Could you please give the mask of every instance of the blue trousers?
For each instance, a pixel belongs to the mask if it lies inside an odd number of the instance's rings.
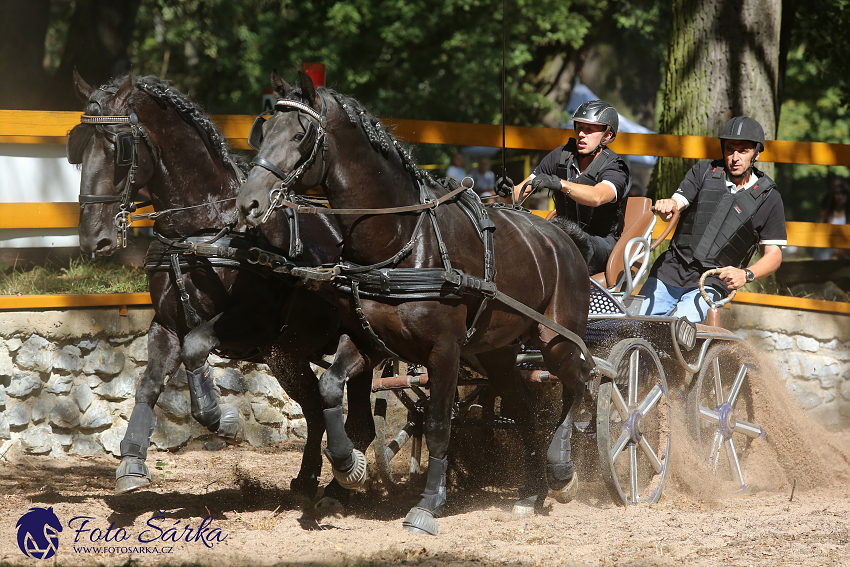
[[[642,307],[641,315],[667,315],[672,314],[678,317],[684,317],[694,323],[702,322],[705,318],[709,309],[709,305],[701,295],[698,287],[682,288],[669,285],[654,277],[649,277],[640,290],[640,294],[647,298]],[[715,302],[721,298],[721,293],[713,287],[706,287],[706,291],[710,294]]]

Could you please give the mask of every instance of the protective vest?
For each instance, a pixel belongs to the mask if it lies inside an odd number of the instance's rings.
[[[740,268],[748,264],[759,242],[759,236],[753,225],[753,219],[756,212],[776,185],[768,176],[756,169],[751,170],[758,179],[751,188],[738,191],[733,195],[727,187],[723,160],[712,161],[704,176],[695,203],[691,203],[682,215],[671,245],[681,258],[690,264],[695,260],[705,269],[733,266]]]
[[[618,239],[623,229],[626,200],[624,199],[594,207],[579,204],[568,196],[561,192],[555,192],[553,196],[556,209],[556,214],[578,223],[583,230],[589,234],[602,237],[612,236]],[[616,153],[607,148],[603,148],[583,173],[573,178],[574,170],[572,164],[577,152],[575,139],[571,137],[567,144],[563,146],[556,174],[559,178],[576,183],[593,186],[599,183],[598,178],[600,171],[606,166],[620,158]],[[625,190],[627,195],[631,184],[631,179],[627,172],[628,185]]]

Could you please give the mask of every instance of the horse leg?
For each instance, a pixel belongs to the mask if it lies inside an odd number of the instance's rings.
[[[150,326],[148,337],[148,364],[137,386],[134,407],[130,417],[124,439],[120,443],[121,462],[116,472],[116,495],[133,491],[148,486],[151,480],[151,474],[145,462],[151,437],[156,421],[153,413],[153,409],[164,386],[166,375],[173,375],[180,363],[180,345],[178,336],[155,321]]]
[[[322,464],[321,448],[322,438],[325,432],[325,426],[319,389],[319,382],[306,359],[292,356],[276,351],[274,355],[266,357],[266,361],[286,393],[301,406],[307,425],[307,438],[298,475],[290,483],[290,490],[311,499],[315,497],[319,482],[318,478],[321,472]]]
[[[324,451],[333,468],[333,475],[343,489],[360,488],[365,481],[366,461],[364,453],[356,448],[346,433],[343,412],[343,398],[346,381],[351,377],[365,372],[369,370],[366,358],[362,356],[348,335],[342,334],[340,338],[334,362],[319,380],[319,388],[325,408],[323,412],[327,431],[327,447]]]
[[[446,341],[433,350],[426,366],[429,375],[430,393],[424,428],[429,454],[428,470],[425,488],[417,505],[409,511],[403,522],[405,529],[415,533],[438,534],[438,524],[436,519],[441,515],[446,501],[446,474],[448,463],[447,456],[451,433],[451,418],[457,386],[460,346],[457,342]]]
[[[525,483],[518,494],[520,498],[513,507],[513,513],[522,516],[531,515],[542,510],[548,490],[546,482],[546,468],[544,456],[544,444],[538,429],[532,394],[528,385],[523,379],[516,367],[516,358],[518,347],[508,347],[479,356],[478,358],[487,375],[492,386],[501,397],[503,407],[507,404],[506,400],[511,400],[517,412],[516,421],[523,445]]]
[[[562,382],[562,410],[558,426],[555,431],[547,452],[547,477],[550,490],[549,494],[559,502],[566,503],[574,499],[578,490],[578,481],[571,458],[571,441],[574,415],[582,400],[589,364],[581,358],[579,348],[568,340],[557,336],[549,340],[541,349],[547,366]],[[543,329],[540,336],[545,336],[549,330]]]
[[[210,320],[201,324],[190,331],[183,339],[182,360],[186,369],[190,393],[191,413],[194,419],[230,444],[238,444],[244,440],[246,428],[244,414],[233,404],[220,404],[220,394],[212,378],[210,369],[206,362],[210,351],[221,344],[213,326],[222,315],[220,314]]]

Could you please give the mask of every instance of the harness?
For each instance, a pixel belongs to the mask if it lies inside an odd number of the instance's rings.
[[[552,195],[558,216],[562,216],[578,223],[582,230],[590,234],[604,237],[611,236],[618,238],[623,229],[625,208],[625,200],[620,200],[614,203],[609,203],[596,208],[580,204],[561,192],[557,192]],[[575,138],[570,138],[567,144],[563,145],[556,171],[558,178],[586,185],[595,185],[599,182],[598,177],[601,170],[618,159],[618,155],[608,148],[603,147],[587,168],[575,179],[571,178],[572,167],[577,151]],[[627,194],[631,184],[631,180],[628,176]]]
[[[295,170],[287,174],[263,158],[255,158],[251,165],[263,167],[281,180],[279,187],[273,188],[269,194],[270,205],[260,222],[265,222],[275,208],[285,206],[307,214],[354,214],[358,215],[393,214],[419,211],[419,217],[410,239],[396,254],[381,262],[365,266],[342,262],[325,268],[324,287],[351,294],[355,313],[371,342],[392,357],[398,357],[380,338],[370,324],[362,307],[361,296],[407,301],[417,300],[459,298],[469,294],[482,298],[478,308],[467,330],[466,343],[476,332],[475,325],[489,301],[497,301],[549,328],[577,345],[581,350],[586,361],[593,367],[593,359],[583,340],[573,332],[498,290],[494,281],[495,269],[493,234],[495,227],[484,206],[476,196],[453,180],[446,180],[446,194],[436,199],[431,196],[424,184],[412,176],[419,190],[420,204],[380,209],[332,209],[306,204],[304,199],[287,192],[317,158],[320,147],[326,147],[326,104],[322,99],[321,115],[306,104],[284,99],[277,102],[276,107],[291,107],[307,115],[317,122],[315,140],[310,154]],[[472,222],[484,245],[484,278],[473,276],[452,267],[447,247],[442,237],[435,209],[443,202],[453,202],[459,205]],[[399,262],[409,255],[421,230],[426,212],[431,221],[441,258],[442,268],[396,268]]]
[[[728,190],[725,180],[725,171],[721,163],[713,162],[704,174],[696,202],[683,217],[672,244],[678,254],[688,263],[698,261],[702,267],[709,269],[730,265],[740,267],[747,263],[758,245],[758,234],[752,224],[753,217],[776,185],[771,179],[756,169],[753,174],[758,176],[757,182],[749,189],[740,190],[733,194]]]

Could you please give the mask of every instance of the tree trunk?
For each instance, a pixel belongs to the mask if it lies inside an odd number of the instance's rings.
[[[733,117],[744,115],[754,118],[763,126],[767,139],[774,139],[779,119],[778,103],[781,0],[674,0],[662,112],[659,124],[659,133],[682,135],[718,136],[724,124]],[[656,166],[649,194],[657,199],[671,196],[695,160],[660,158]],[[772,164],[759,167],[773,174]],[[718,142],[716,157],[722,156]]]

